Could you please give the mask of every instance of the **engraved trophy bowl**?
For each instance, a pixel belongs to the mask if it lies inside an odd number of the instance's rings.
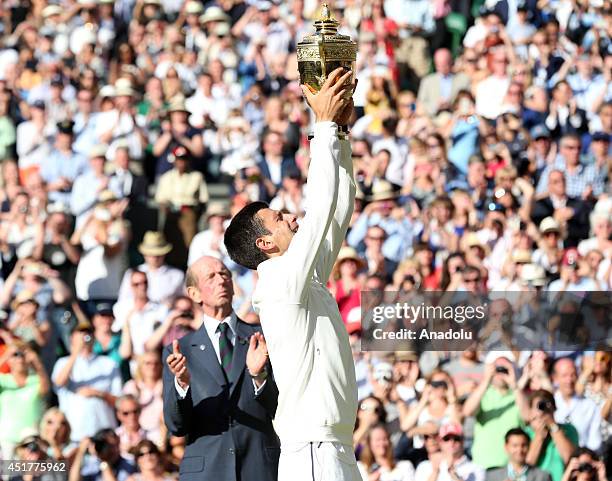
[[[354,72],[349,82],[354,82],[356,56],[357,52],[357,44],[348,36],[338,33],[339,22],[333,17],[327,4],[323,4],[321,10],[319,18],[314,22],[316,32],[306,36],[298,43],[297,48],[298,69],[300,74],[300,82],[310,87],[313,93],[319,91],[330,73],[340,67]],[[346,94],[347,98],[352,97],[352,91],[347,89]]]

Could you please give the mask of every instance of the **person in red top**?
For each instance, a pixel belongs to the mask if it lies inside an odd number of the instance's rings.
[[[346,246],[341,248],[336,263],[332,272],[332,278],[330,281],[329,289],[333,293],[339,308],[342,319],[346,325],[348,322],[348,314],[354,308],[360,306],[360,297],[361,283],[359,277],[359,272],[365,268],[366,262],[359,256],[354,248]]]
[[[0,321],[0,374],[6,374],[10,373],[10,367],[8,363],[8,357],[7,353],[8,345],[12,342],[14,342],[14,337],[9,330],[6,329],[2,324],[3,321]]]

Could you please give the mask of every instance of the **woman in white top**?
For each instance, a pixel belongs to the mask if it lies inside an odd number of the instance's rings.
[[[123,389],[123,394],[130,394],[137,398],[141,407],[139,419],[140,426],[148,432],[148,438],[156,443],[158,447],[162,446],[164,441],[162,430],[163,414],[162,383],[162,365],[158,355],[153,351],[149,351],[139,356],[137,365],[135,378],[127,382]]]
[[[118,201],[110,191],[105,191],[101,194],[100,201],[82,227],[75,232],[71,241],[75,244],[80,244],[83,250],[77,269],[75,283],[77,298],[84,301],[105,299],[106,300],[116,299],[124,271],[126,267],[125,256],[128,239],[128,229],[121,216],[126,204],[122,201]]]
[[[358,463],[358,467],[362,477],[363,481],[413,481],[415,472],[413,465],[410,461],[395,461],[393,453],[393,449],[389,434],[386,428],[383,424],[377,424],[371,428],[368,434],[366,444],[361,455],[361,459]]]
[[[446,422],[456,422],[461,424],[461,412],[457,402],[455,386],[449,374],[440,369],[435,369],[429,376],[427,384],[418,403],[409,407],[405,404],[399,402],[400,422],[401,430],[407,433],[408,437],[413,437],[413,444],[416,449],[423,447],[424,443],[424,436],[437,433],[440,425]]]
[[[30,209],[30,200],[28,195],[25,191],[21,191],[16,194],[11,204],[9,212],[0,226],[0,244],[4,253],[5,259],[9,259],[15,256],[20,259],[32,256],[34,250],[36,238],[40,233],[42,226],[32,217]]]

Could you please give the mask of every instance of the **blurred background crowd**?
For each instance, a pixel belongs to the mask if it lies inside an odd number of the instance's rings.
[[[295,44],[310,31],[319,6],[317,1],[192,0],[0,0],[0,448],[3,459],[65,459],[72,465],[71,480],[113,480],[99,466],[112,464],[117,481],[158,481],[175,478],[186,440],[168,435],[162,417],[160,347],[200,327],[199,309],[184,293],[184,269],[204,254],[222,259],[234,275],[234,311],[248,323],[258,323],[249,301],[257,276],[231,262],[223,245],[223,234],[231,215],[253,200],[265,200],[274,208],[303,216],[307,196],[316,195],[316,186],[306,186],[312,121],[299,87]],[[540,350],[520,353],[510,336],[507,351],[428,352],[360,353],[360,290],[537,291],[608,291],[612,280],[612,200],[610,196],[610,136],[612,132],[612,10],[610,0],[335,0],[331,6],[343,32],[359,42],[351,137],[358,196],[352,224],[329,285],[352,338],[361,399],[354,441],[365,481],[503,480],[604,481],[611,474],[612,398],[610,343],[593,350],[560,351],[550,339]],[[610,308],[600,309],[599,339],[611,340]],[[512,316],[513,304],[499,302],[501,314]],[[535,474],[520,468],[527,462],[542,469]],[[509,465],[501,475],[489,468]]]

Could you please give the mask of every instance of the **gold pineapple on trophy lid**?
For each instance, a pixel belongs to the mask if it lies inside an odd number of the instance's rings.
[[[350,81],[353,82],[357,50],[357,44],[348,36],[338,33],[339,22],[333,17],[328,4],[324,2],[318,19],[314,23],[316,32],[306,36],[297,46],[297,57],[301,83],[309,86],[313,93],[319,91],[330,73],[340,67],[354,72]],[[348,90],[346,95],[351,96],[353,91]]]

